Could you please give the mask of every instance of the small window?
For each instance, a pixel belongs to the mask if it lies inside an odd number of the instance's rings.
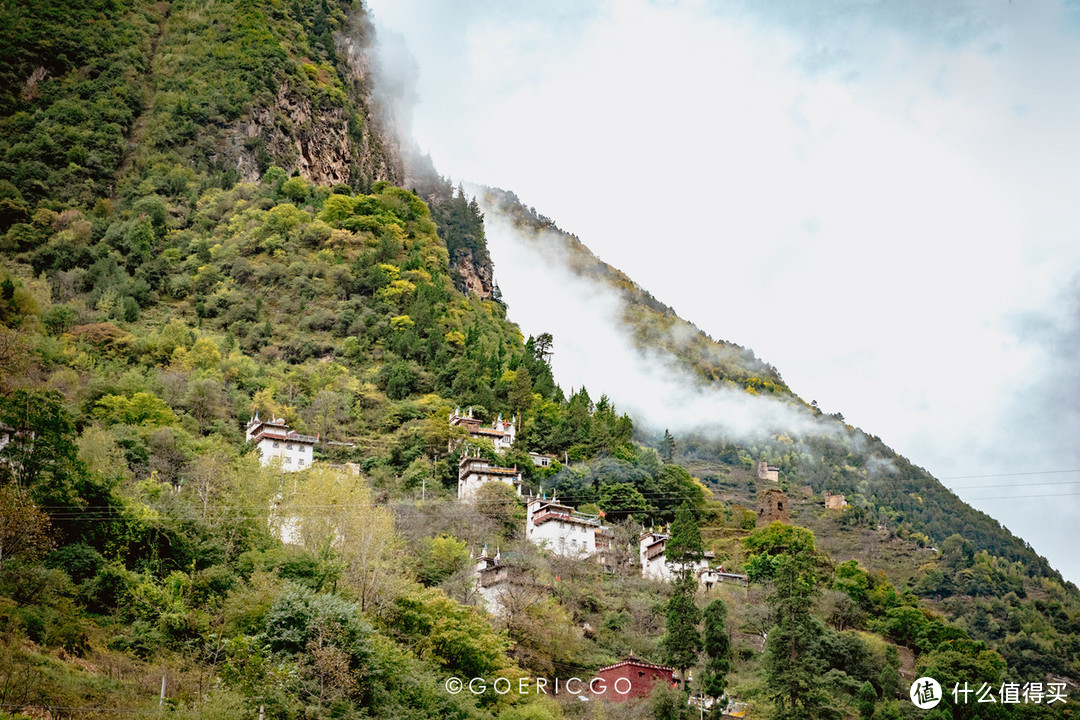
[[[278,448],[279,446],[279,442],[275,441],[274,440],[273,445],[274,448]]]
[[[293,448],[292,444],[290,443],[289,442],[286,446],[286,450],[291,451]]]
[[[778,510],[781,511],[783,510],[783,504],[782,502],[778,502]]]
[[[298,460],[298,464],[301,466],[303,466],[305,464],[305,460],[301,458],[301,459]]]

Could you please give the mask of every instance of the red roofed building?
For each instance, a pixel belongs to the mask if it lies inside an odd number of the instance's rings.
[[[301,435],[291,430],[284,420],[273,418],[268,421],[260,420],[256,413],[251,419],[246,427],[246,440],[257,444],[260,453],[262,466],[268,465],[275,460],[280,460],[282,471],[297,471],[307,469],[312,465],[314,446],[319,443],[319,437],[313,436]]]
[[[492,422],[490,427],[484,427],[479,419],[474,417],[470,406],[467,415],[462,415],[459,407],[449,417],[449,423],[450,427],[463,426],[472,438],[483,438],[491,441],[497,451],[503,451],[513,446],[516,436],[516,423],[512,420],[504,420],[501,414]],[[453,440],[448,449],[453,449]]]
[[[522,474],[516,467],[510,468],[495,466],[477,455],[471,455],[467,446],[459,462],[458,500],[474,501],[480,488],[487,482],[499,481],[507,484],[514,488],[520,497],[522,490]]]
[[[663,682],[672,687],[676,685],[674,678],[674,668],[649,663],[630,657],[618,663],[597,670],[596,676],[604,681],[606,688],[604,697],[614,702],[621,702],[628,699],[648,697],[658,682]]]

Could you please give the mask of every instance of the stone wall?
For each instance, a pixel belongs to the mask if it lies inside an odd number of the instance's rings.
[[[823,497],[825,506],[828,509],[842,510],[847,505],[845,497],[843,494],[830,494],[829,492],[825,492]]]
[[[758,493],[757,500],[756,527],[762,527],[767,526],[773,522],[781,522],[790,525],[790,507],[787,493],[778,489],[767,489]]]

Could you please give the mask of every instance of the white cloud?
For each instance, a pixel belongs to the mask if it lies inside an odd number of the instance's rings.
[[[816,420],[804,408],[765,396],[753,396],[741,390],[702,385],[664,351],[646,352],[635,347],[622,324],[623,302],[607,285],[571,274],[560,237],[533,239],[494,207],[482,204],[489,249],[498,260],[500,286],[513,316],[527,334],[534,336],[558,328],[554,336],[552,369],[560,384],[568,388],[588,387],[594,400],[606,394],[621,412],[629,413],[639,426],[650,430],[682,433],[715,431],[734,438],[751,439],[779,432],[796,433],[803,436],[838,433],[840,428],[834,421]]]
[[[428,0],[373,0],[376,17],[404,34],[420,65],[420,102],[415,117],[417,139],[444,174],[511,189],[711,335],[747,346],[781,370],[792,389],[877,435],[918,463],[944,476],[1080,467],[1080,452],[1060,416],[1076,414],[1075,399],[1049,406],[1040,378],[1078,375],[1052,361],[1062,327],[1059,299],[1080,266],[1078,185],[1080,96],[1072,69],[1080,65],[1079,24],[1065,20],[1061,3],[732,3],[618,1],[594,3],[435,3]],[[1019,503],[988,502],[982,505],[1077,581],[1080,565],[1061,526],[1080,503],[1066,497],[1037,513]],[[558,337],[578,332],[581,315],[566,308],[545,327]],[[538,310],[524,297],[510,306],[515,320]],[[1024,332],[1033,317],[1046,317],[1047,337]],[[497,278],[503,260],[493,247]]]

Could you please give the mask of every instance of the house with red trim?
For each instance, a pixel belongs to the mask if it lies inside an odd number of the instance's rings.
[[[633,698],[641,698],[650,696],[657,683],[662,682],[674,687],[677,683],[674,679],[674,668],[645,662],[631,656],[621,661],[598,670],[595,676],[604,681],[605,690],[603,697],[613,702],[620,702]]]
[[[256,413],[250,420],[246,427],[246,440],[257,444],[261,458],[261,464],[265,466],[276,460],[280,460],[282,470],[291,472],[309,469],[313,462],[313,448],[321,440],[316,436],[301,435],[291,430],[284,420],[272,417],[269,421],[261,420]]]
[[[511,468],[497,466],[492,464],[477,454],[471,454],[467,445],[459,462],[458,500],[474,501],[481,486],[489,482],[503,482],[514,488],[519,496],[522,494],[522,473],[518,470],[516,465]]]
[[[641,533],[639,540],[639,560],[642,570],[642,577],[668,582],[675,578],[678,573],[677,567],[666,558],[665,552],[669,534],[660,532],[650,529]],[[716,582],[716,578],[709,571],[709,561],[716,557],[711,550],[705,552],[702,559],[693,564],[691,569],[698,578],[700,583],[709,587]]]
[[[542,496],[530,498],[527,503],[526,530],[526,539],[538,546],[545,547],[556,554],[572,558],[584,558],[594,555],[597,551],[597,534],[601,531],[601,543],[608,538],[602,532],[602,522],[599,516],[577,512],[574,508]]]
[[[486,439],[491,441],[498,452],[512,447],[516,438],[516,423],[512,420],[504,420],[501,414],[487,427],[479,419],[473,417],[473,411],[470,406],[466,414],[462,414],[459,407],[449,416],[449,426],[454,427],[461,427],[465,428],[470,437],[476,439]],[[453,440],[449,448],[449,451],[453,449]]]

